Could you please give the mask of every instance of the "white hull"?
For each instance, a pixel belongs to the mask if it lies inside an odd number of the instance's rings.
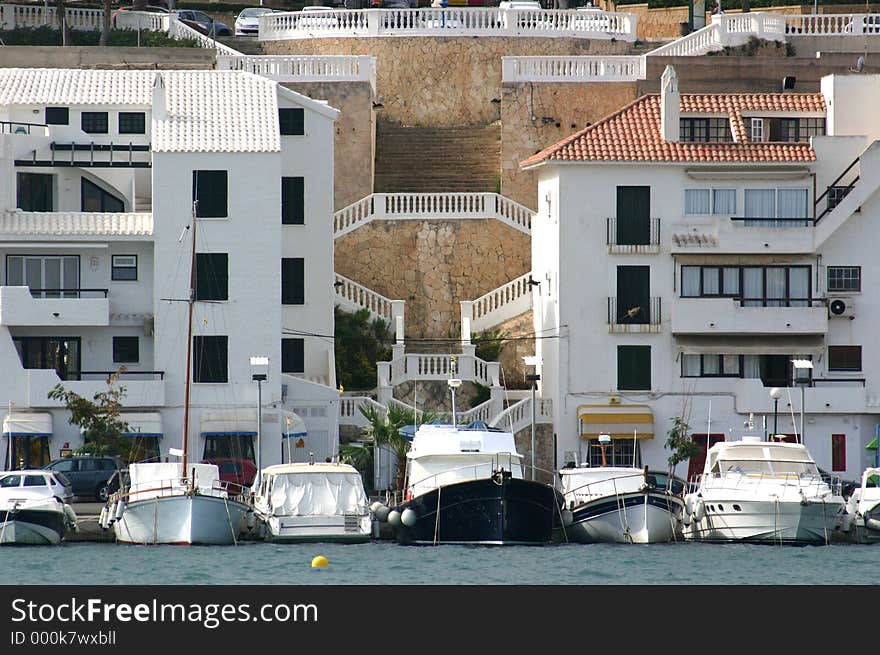
[[[679,518],[683,507],[682,499],[672,496],[637,492],[615,496],[601,497],[590,501],[573,510],[574,523],[567,528],[568,540],[581,543],[665,543],[681,539]]]
[[[258,515],[258,519],[262,522],[266,540],[278,543],[323,542],[363,543],[370,541],[372,534],[372,521],[369,515],[292,516],[271,516],[267,517]]]
[[[121,518],[112,523],[117,542],[136,544],[215,545],[226,545],[235,543],[242,531],[243,521],[248,508],[242,503],[216,496],[194,494],[190,495],[181,494],[151,498],[132,502],[127,504]]]
[[[45,526],[20,520],[12,520],[0,522],[0,544],[5,545],[58,545],[63,537],[57,531]]]
[[[820,545],[829,543],[840,524],[843,508],[842,499],[829,499],[824,503],[818,500],[803,504],[799,501],[751,500],[721,500],[704,498],[705,513],[701,521],[693,521],[684,527],[684,537],[689,540],[718,542],[739,541]]]

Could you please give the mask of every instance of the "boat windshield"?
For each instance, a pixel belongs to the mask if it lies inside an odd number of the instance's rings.
[[[813,462],[793,461],[734,459],[719,460],[719,470],[720,474],[733,473],[767,475],[819,475],[817,467]]]
[[[7,475],[0,478],[0,488],[7,488],[16,487],[20,486],[22,477],[19,475]]]

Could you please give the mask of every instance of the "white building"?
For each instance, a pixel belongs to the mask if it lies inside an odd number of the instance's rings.
[[[186,375],[188,303],[193,255],[193,212],[195,207],[195,283],[188,455],[193,462],[214,456],[256,460],[258,391],[262,398],[261,465],[288,460],[282,434],[301,416],[309,432],[290,449],[293,460],[330,456],[338,449],[338,405],[332,344],[333,322],[333,127],[338,111],[253,74],[228,71],[178,71],[3,69],[0,75],[0,353],[4,467],[43,464],[65,447],[76,448],[83,440],[59,402],[46,398],[56,383],[87,397],[106,388],[107,374],[124,364],[125,416],[134,434],[131,458],[167,457],[170,448],[181,448]],[[251,369],[250,356],[268,356],[268,370]],[[267,373],[259,389],[253,373]]]
[[[629,457],[638,442],[642,464],[665,469],[669,453],[663,448],[674,416],[687,417],[697,443],[740,437],[750,414],[755,414],[756,433],[801,435],[822,469],[854,480],[875,455],[867,449],[880,423],[880,350],[874,342],[880,314],[880,295],[872,284],[880,278],[876,247],[880,240],[880,158],[878,154],[880,75],[834,75],[822,80],[821,93],[735,94],[680,94],[674,69],[666,68],[661,94],[642,96],[619,111],[522,162],[522,167],[539,169],[539,211],[533,226],[533,276],[542,283],[534,307],[537,352],[542,362],[542,396],[553,401],[559,467],[575,457],[598,459],[597,435],[602,431],[614,434],[614,457]],[[809,387],[795,385],[794,359],[807,359],[813,365]],[[692,458],[689,472],[700,472],[703,462]],[[769,390],[780,387],[777,412]],[[802,392],[805,424],[801,430]]]

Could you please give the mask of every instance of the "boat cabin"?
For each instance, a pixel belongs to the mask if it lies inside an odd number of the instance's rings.
[[[717,443],[710,448],[707,455],[704,473],[716,477],[732,474],[767,477],[810,476],[820,477],[818,469],[807,448],[801,444],[762,441],[759,437],[747,437],[739,441]]]

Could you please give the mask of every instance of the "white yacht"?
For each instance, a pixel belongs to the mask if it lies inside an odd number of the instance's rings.
[[[43,470],[19,470],[0,474],[0,545],[55,545],[60,543],[66,532],[76,530],[76,516],[73,509],[56,494],[64,489],[52,487],[56,484],[51,471]]]
[[[875,484],[869,486],[880,474],[880,468],[872,467],[865,470],[861,479],[861,486],[853,492],[852,496],[847,500],[846,513],[843,524],[843,531],[851,542],[862,544],[869,544],[880,543],[880,488]]]
[[[267,467],[260,473],[258,486],[254,490],[254,513],[266,540],[274,542],[289,542],[324,541],[356,543],[369,541],[372,533],[372,521],[367,498],[360,473],[350,465],[338,463],[289,463]]]
[[[842,522],[845,503],[843,497],[824,480],[807,448],[802,444],[765,441],[756,436],[745,436],[738,441],[716,443],[708,450],[704,471],[691,486],[691,492],[685,496],[684,537],[690,540],[720,542],[739,541],[780,544],[828,544]]]

